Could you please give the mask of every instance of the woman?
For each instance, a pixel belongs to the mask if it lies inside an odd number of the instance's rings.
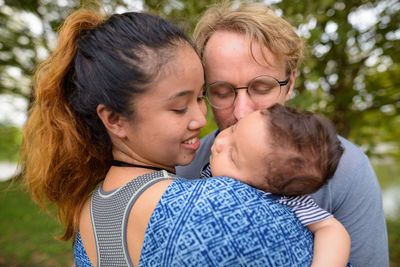
[[[253,188],[228,178],[199,180],[175,179],[175,165],[186,165],[192,161],[199,146],[198,134],[205,123],[206,108],[202,98],[203,72],[200,61],[188,39],[181,31],[164,20],[151,15],[136,13],[126,13],[103,19],[96,11],[78,10],[69,16],[61,29],[57,50],[36,70],[35,102],[24,130],[22,155],[26,180],[34,198],[42,204],[48,199],[57,205],[59,215],[65,226],[64,241],[74,237],[75,247],[75,262],[77,266],[102,266],[239,265],[249,264],[262,265],[269,263],[293,266],[311,262],[312,237],[287,209],[266,198]]]

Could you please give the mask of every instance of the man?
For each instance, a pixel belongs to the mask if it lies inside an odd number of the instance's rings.
[[[283,103],[289,99],[293,91],[297,67],[303,55],[302,51],[303,47],[302,42],[291,25],[265,6],[257,4],[242,4],[238,7],[228,2],[208,9],[197,25],[194,33],[195,43],[205,68],[207,98],[213,109],[213,113],[220,130],[235,124],[238,120],[256,110],[278,103]],[[353,144],[344,138],[340,137],[345,150],[335,175],[327,185],[312,195],[316,202],[324,209],[330,212],[345,226],[351,237],[351,249],[350,262],[355,266],[389,266],[387,231],[383,212],[381,190],[376,176],[366,155]],[[207,170],[211,147],[218,130],[203,138],[195,159],[190,165],[176,168],[178,175],[189,178],[199,178],[203,169]]]

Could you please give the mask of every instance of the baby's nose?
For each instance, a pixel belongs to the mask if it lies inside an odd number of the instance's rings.
[[[225,141],[225,138],[221,137],[223,136],[218,136],[214,141],[214,146],[213,144],[215,151],[215,152],[220,153],[223,149]]]

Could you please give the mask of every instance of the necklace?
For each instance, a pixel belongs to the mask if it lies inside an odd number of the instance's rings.
[[[150,169],[158,171],[162,170],[162,168],[151,166],[139,165],[130,163],[117,160],[112,160],[111,164],[112,166],[125,167],[134,167]]]

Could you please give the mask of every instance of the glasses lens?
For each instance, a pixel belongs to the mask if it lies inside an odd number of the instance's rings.
[[[280,85],[277,80],[271,77],[267,76],[259,76],[252,81],[249,85],[248,92],[253,102],[260,105],[270,105],[275,103],[279,98],[281,90]]]
[[[207,87],[207,98],[209,102],[214,108],[218,108],[220,109],[230,107],[233,103],[235,98],[235,94],[234,90],[230,84],[223,82],[217,82],[212,84]]]

